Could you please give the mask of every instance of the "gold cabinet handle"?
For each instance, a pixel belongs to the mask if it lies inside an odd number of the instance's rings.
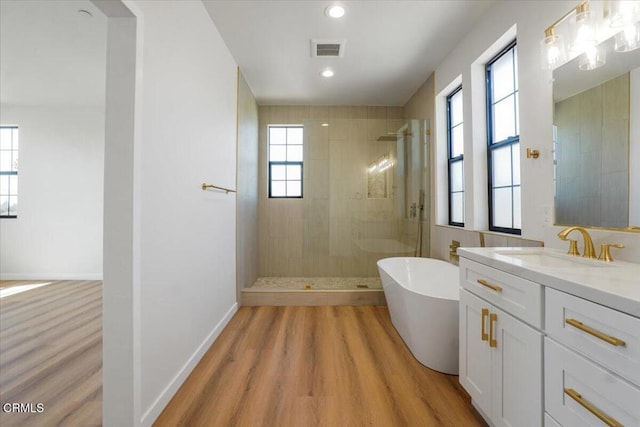
[[[605,334],[597,330],[585,325],[581,322],[575,319],[567,318],[564,322],[570,325],[591,335],[596,337],[614,346],[624,346],[626,345],[625,341],[619,339]]]
[[[493,291],[497,292],[501,292],[502,291],[502,287],[489,283],[487,280],[483,279],[478,279],[477,282],[478,283],[481,285],[493,290]]]
[[[485,320],[488,316],[489,315],[489,311],[487,308],[483,308],[481,312],[482,312],[481,323],[481,340],[484,341],[488,341],[488,334],[486,333],[485,324]]]
[[[570,388],[565,388],[563,391],[578,403],[598,418],[608,426],[611,427],[623,427],[623,424],[622,424],[612,417],[609,416],[598,408],[583,398],[582,395],[575,390]]]
[[[489,346],[493,348],[497,348],[497,340],[495,339],[494,332],[494,324],[497,320],[497,314],[492,312],[489,316]]]

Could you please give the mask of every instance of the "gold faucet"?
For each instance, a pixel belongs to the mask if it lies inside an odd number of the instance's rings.
[[[620,244],[602,244],[601,247],[600,254],[598,258],[598,260],[604,261],[607,262],[612,262],[613,260],[612,255],[611,257],[610,249],[611,247],[618,248],[620,249],[625,247],[624,245]]]
[[[558,233],[558,237],[562,240],[566,241],[569,240],[571,244],[570,249],[568,253],[571,255],[579,255],[577,248],[576,241],[566,238],[572,231],[577,230],[582,234],[584,242],[584,257],[589,258],[596,258],[595,251],[592,239],[587,230],[581,227],[577,226],[571,226],[566,228]]]
[[[449,253],[450,257],[450,261],[454,263],[460,262],[459,261],[459,255],[457,254],[457,250],[460,246],[460,242],[455,240],[452,240],[450,247],[449,245],[450,251]]]

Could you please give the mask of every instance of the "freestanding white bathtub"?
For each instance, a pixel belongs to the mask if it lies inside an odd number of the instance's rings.
[[[439,259],[398,257],[382,259],[377,262],[379,272],[393,325],[401,336],[416,359],[429,368],[448,374],[458,374],[459,268]]]

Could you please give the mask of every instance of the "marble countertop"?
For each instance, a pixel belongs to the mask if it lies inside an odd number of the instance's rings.
[[[547,248],[464,248],[460,247],[457,251],[460,256],[544,285],[600,304],[620,311],[640,318],[640,264],[617,261],[609,263],[566,255],[563,251]],[[559,260],[557,264],[562,264],[563,260],[567,262],[570,267],[555,266],[550,267],[538,265],[534,262],[527,262],[527,255],[536,253]]]

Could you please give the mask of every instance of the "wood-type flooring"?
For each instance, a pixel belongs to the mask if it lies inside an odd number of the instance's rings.
[[[102,283],[98,281],[4,281],[0,282],[0,403],[0,423],[3,427],[16,426],[99,426],[102,422]],[[13,403],[24,404],[18,409],[6,406]]]
[[[377,426],[384,427],[413,426],[444,426],[469,427],[486,425],[470,404],[469,398],[458,383],[458,377],[438,373],[423,366],[413,357],[392,325],[386,307],[367,306],[263,307],[241,307],[157,420],[154,426],[301,426]]]

